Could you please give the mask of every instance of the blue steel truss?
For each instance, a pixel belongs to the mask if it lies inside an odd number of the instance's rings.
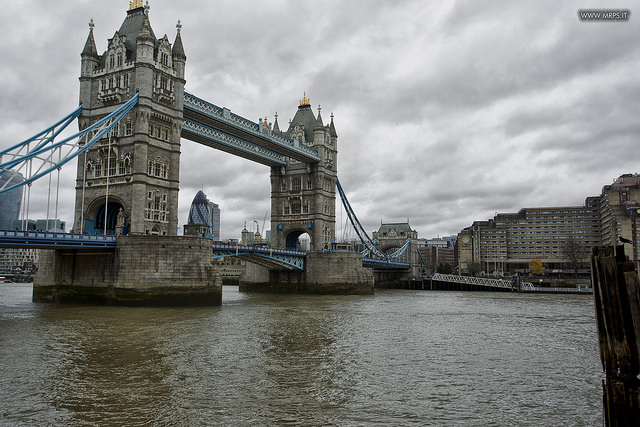
[[[285,156],[244,140],[189,119],[184,119],[182,130],[182,136],[227,152],[235,153],[239,151],[242,152],[242,156],[254,161],[271,166],[286,166],[287,162]]]
[[[54,141],[57,136],[75,119],[79,116],[82,110],[82,105],[57,123],[34,136],[1,152],[0,153],[0,175],[6,173],[15,174],[19,172],[25,177],[24,181],[16,182],[8,179],[0,190],[0,195],[21,186],[27,185],[61,167],[82,153],[86,151],[109,132],[134,106],[139,101],[137,92],[129,101],[110,114],[83,130],[58,142]]]
[[[272,131],[265,122],[256,123],[233,113],[228,109],[219,107],[193,95],[185,92],[184,97],[184,115],[185,123],[190,122],[186,130],[191,131],[194,123],[218,131],[231,135],[245,143],[237,148],[241,156],[246,153],[246,144],[257,146],[283,157],[289,157],[305,163],[318,163],[320,159],[316,148],[301,143],[297,140],[291,139],[279,133]],[[249,159],[262,163],[258,157]],[[183,137],[191,139],[188,131]],[[183,132],[186,131],[183,125]],[[263,163],[268,165],[272,163]]]
[[[361,242],[364,244],[366,249],[363,252],[363,257],[370,255],[386,260],[391,260],[396,259],[405,253],[410,244],[410,240],[407,240],[403,246],[394,252],[389,254],[381,250],[377,245],[375,241],[371,239],[359,221],[352,208],[338,179],[337,178],[336,183],[338,191],[344,207],[347,212],[348,217]]]
[[[0,247],[19,248],[27,247],[37,249],[75,248],[76,249],[92,249],[99,248],[116,249],[116,235],[94,235],[71,233],[32,231],[6,230],[0,230]]]
[[[227,257],[236,256],[266,267],[271,269],[292,270],[304,270],[305,266],[306,253],[302,252],[287,250],[280,250],[255,246],[213,244],[213,259],[218,259]]]

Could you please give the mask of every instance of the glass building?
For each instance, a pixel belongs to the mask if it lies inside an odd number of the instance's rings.
[[[0,195],[0,205],[3,209],[0,209],[0,229],[12,229],[14,221],[19,219],[20,210],[24,187],[20,187]],[[9,171],[0,175],[0,189],[9,187],[25,180],[21,173],[14,173]]]
[[[196,195],[191,205],[187,225],[196,225],[205,226],[207,230],[206,235],[214,240],[220,240],[220,210],[218,205],[209,201],[203,191],[199,191]]]

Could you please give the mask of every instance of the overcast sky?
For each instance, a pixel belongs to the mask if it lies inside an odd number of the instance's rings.
[[[338,176],[358,217],[369,233],[378,229],[380,222],[403,222],[408,219],[421,238],[455,234],[475,220],[491,219],[496,212],[515,212],[524,207],[579,205],[621,174],[640,172],[638,161],[640,94],[640,28],[633,2],[618,2],[613,7],[632,10],[628,22],[583,22],[578,19],[578,9],[608,7],[606,2],[508,1],[343,0],[186,1],[150,0],[150,22],[156,35],[174,41],[179,18],[186,55],[186,91],[256,122],[261,116],[273,121],[277,111],[281,128],[286,128],[306,90],[315,113],[319,104],[326,124],[333,112],[338,137]],[[97,49],[101,54],[126,16],[129,0],[102,2],[83,0],[29,0],[2,3],[4,38],[0,52],[0,150],[24,140],[71,112],[78,104],[80,56],[89,31],[89,19],[94,18]],[[269,168],[182,140],[179,224],[186,222],[191,201],[200,188],[221,208],[222,238],[238,238],[245,221],[251,230],[270,210]],[[63,170],[59,217],[71,228],[73,219],[75,164]],[[46,189],[34,185],[29,217],[45,218]],[[338,197],[336,209],[338,239],[346,219]]]

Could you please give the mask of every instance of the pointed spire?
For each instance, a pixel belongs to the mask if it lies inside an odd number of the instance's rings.
[[[83,50],[81,55],[89,55],[94,57],[98,57],[97,49],[96,48],[95,41],[93,33],[93,28],[95,27],[92,17],[89,24],[90,31]]]
[[[334,115],[335,114],[331,113],[330,132],[331,137],[337,138],[338,135],[337,134],[335,128],[333,118],[334,120]]]
[[[144,20],[136,39],[154,39],[153,32],[152,28],[151,27],[148,14],[145,14]]]
[[[324,127],[323,122],[321,116],[321,108],[319,104],[318,109],[318,115],[315,124],[315,129],[321,129]]]
[[[278,114],[276,111],[275,116],[275,120],[273,130],[275,132],[281,133],[278,122]]]
[[[181,31],[182,25],[179,19],[176,26],[177,32],[175,40],[173,44],[172,55],[175,58],[186,60],[186,56],[181,38]]]

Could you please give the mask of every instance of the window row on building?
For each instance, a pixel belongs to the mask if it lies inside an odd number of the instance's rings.
[[[486,265],[499,263],[503,264],[505,269],[517,266],[526,269],[526,264],[521,264],[524,258],[538,258],[556,268],[568,268],[576,263],[576,255],[571,255],[570,247],[578,248],[580,263],[587,266],[592,247],[619,244],[621,237],[633,241],[628,254],[639,268],[640,248],[640,193],[640,174],[627,174],[619,177],[610,185],[604,185],[601,196],[586,198],[584,206],[572,206],[552,208],[523,208],[517,213],[496,214],[493,219],[485,221],[476,221],[458,234],[457,244],[457,264],[461,273],[468,272],[472,264]]]

